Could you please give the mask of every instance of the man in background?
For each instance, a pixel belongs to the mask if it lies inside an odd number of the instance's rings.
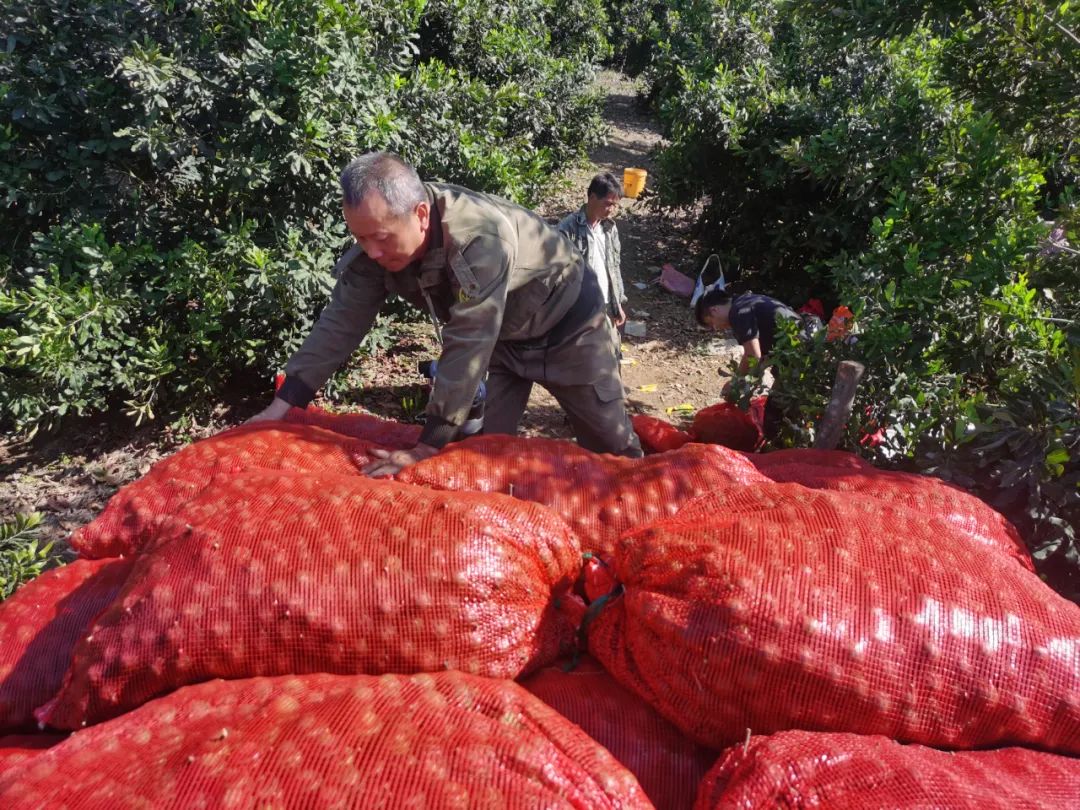
[[[625,289],[621,271],[621,248],[617,226],[613,219],[622,195],[622,185],[612,174],[604,172],[593,177],[588,187],[586,203],[577,211],[566,216],[558,225],[558,229],[570,239],[586,259],[590,270],[596,277],[608,316],[616,327],[622,327],[627,318],[623,306],[626,301]]]
[[[724,289],[711,289],[699,298],[694,307],[695,317],[699,325],[718,332],[730,330],[743,350],[737,373],[743,375],[749,371],[753,362],[760,364],[770,357],[780,322],[789,320],[798,323],[804,337],[808,338],[822,327],[821,320],[813,315],[800,315],[784,303],[768,296],[748,292],[733,296]],[[764,417],[764,432],[767,437],[775,436],[780,427],[783,415],[776,404],[776,397],[770,396],[766,403]],[[722,367],[718,370],[722,374],[727,370]],[[777,389],[774,382],[773,393]]]

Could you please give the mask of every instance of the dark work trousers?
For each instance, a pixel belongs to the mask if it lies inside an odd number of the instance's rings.
[[[566,414],[579,445],[592,451],[631,457],[642,457],[642,450],[626,410],[625,395],[610,321],[606,314],[594,273],[585,271],[580,299],[549,334],[536,341],[497,343],[489,364],[483,433],[488,434],[516,434],[534,383],[540,384],[553,395]]]

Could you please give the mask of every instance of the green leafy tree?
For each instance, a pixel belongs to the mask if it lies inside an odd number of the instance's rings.
[[[867,365],[846,445],[885,464],[934,473],[980,494],[1021,526],[1047,577],[1066,593],[1080,597],[1076,527],[1080,522],[1080,377],[1075,303],[1079,292],[1075,192],[1075,10],[1067,3],[836,3],[669,0],[646,75],[671,144],[661,154],[663,201],[673,204],[702,201],[701,234],[710,247],[742,265],[741,281],[799,306],[810,294],[854,309],[858,331],[851,341],[801,340],[793,333],[781,340],[775,354],[777,397],[787,416],[777,444],[808,446],[829,394],[837,361],[856,358]],[[743,400],[761,390],[759,373],[735,388]]]
[[[0,423],[26,431],[56,427],[65,416],[123,409],[138,421],[180,413],[212,401],[236,375],[256,374],[267,383],[309,329],[332,283],[328,271],[347,240],[340,216],[336,174],[352,156],[372,149],[393,149],[415,162],[427,176],[529,200],[558,164],[581,153],[598,136],[598,101],[584,81],[603,46],[603,20],[589,19],[590,2],[533,3],[520,10],[464,0],[450,4],[372,0],[356,2],[277,0],[108,0],[75,6],[63,0],[8,3],[0,13],[8,44],[0,56],[0,183],[5,194],[0,223],[9,236],[0,252]],[[467,35],[454,28],[440,44],[426,22],[442,8],[460,10]]]

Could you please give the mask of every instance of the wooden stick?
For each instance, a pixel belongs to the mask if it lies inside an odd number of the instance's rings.
[[[854,397],[859,383],[865,371],[865,366],[857,361],[846,360],[839,363],[829,403],[819,424],[814,443],[814,449],[835,449],[839,443],[852,410]]]

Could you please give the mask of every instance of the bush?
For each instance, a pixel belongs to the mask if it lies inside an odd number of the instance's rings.
[[[435,0],[427,5],[420,58],[431,65],[442,65],[493,90],[485,106],[474,106],[469,117],[494,114],[495,131],[503,139],[524,141],[545,152],[546,167],[558,165],[580,154],[581,145],[595,142],[600,132],[599,98],[582,90],[591,83],[595,63],[607,56],[608,48],[603,32],[605,21],[603,9],[598,0],[529,0],[525,2],[484,4],[468,0]]]
[[[1076,242],[1074,100],[1061,79],[1073,73],[1072,65],[1028,93],[1037,71],[1023,57],[1038,54],[1050,64],[1069,54],[1061,24],[1069,4],[1040,15],[1024,9],[1003,22],[1004,4],[841,4],[825,15],[812,3],[670,0],[665,11],[671,34],[659,41],[647,74],[671,144],[661,155],[663,201],[672,204],[704,201],[700,230],[709,247],[742,264],[743,281],[798,306],[811,294],[857,312],[856,342],[802,341],[790,333],[775,351],[776,399],[788,415],[776,444],[809,446],[839,359],[859,359],[866,367],[846,445],[885,464],[933,472],[978,493],[1021,525],[1046,575],[1074,598],[1080,597],[1080,548],[1074,531],[1080,517],[1080,384],[1076,328],[1078,263],[1074,245],[1049,239],[1053,219],[1059,237]],[[996,87],[979,78],[1000,45],[1003,57],[993,68]],[[757,377],[737,388],[744,399],[762,390]]]
[[[340,216],[336,174],[353,155],[373,149],[393,149],[416,162],[425,175],[529,200],[558,164],[583,152],[598,135],[598,101],[586,88],[591,59],[603,53],[602,22],[586,16],[594,2],[533,3],[550,21],[554,8],[563,10],[553,34],[509,5],[499,14],[482,2],[330,2],[198,0],[165,4],[108,0],[74,8],[62,0],[8,4],[3,14],[9,46],[0,57],[0,183],[7,193],[0,223],[10,236],[0,256],[0,423],[25,431],[55,427],[65,415],[107,412],[121,405],[136,420],[181,413],[212,401],[235,375],[251,370],[267,381],[301,342],[326,298],[331,264],[348,240]],[[423,37],[440,8],[460,9],[464,18],[482,20],[474,35],[439,44]],[[422,57],[441,48],[461,64]]]
[[[38,539],[41,515],[36,512],[25,515],[17,514],[13,521],[0,524],[0,601],[5,600],[24,583],[38,576],[47,567],[59,562],[59,558],[52,554],[52,543],[41,546]]]

